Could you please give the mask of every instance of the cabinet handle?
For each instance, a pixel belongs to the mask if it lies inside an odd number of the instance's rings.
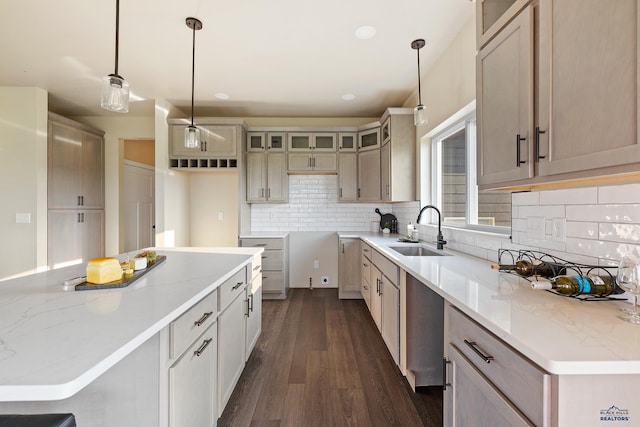
[[[263,281],[264,280],[268,279],[268,276],[262,276]]]
[[[357,191],[357,197],[360,198],[360,188],[358,188]]]
[[[390,187],[388,183],[386,186],[386,194],[389,195],[390,193]]]
[[[363,286],[365,290],[369,290],[369,287],[365,285],[363,285]]]
[[[379,290],[379,295],[382,296],[383,294],[383,283],[382,279],[380,279]]]
[[[214,313],[210,311],[211,312],[205,312],[201,318],[194,322],[194,325],[199,327],[200,326]]]
[[[251,301],[250,306],[250,311],[253,312],[254,310],[254,294],[251,294],[250,297]]]
[[[81,196],[77,196],[77,206],[82,206],[81,201]]]
[[[256,247],[265,247],[268,245],[265,243],[259,243],[254,245]]]
[[[342,188],[340,188],[339,191],[339,197],[341,198],[343,197]]]
[[[364,263],[363,264],[364,267],[368,267],[368,264]]]
[[[265,195],[264,188],[261,188],[261,190],[260,197],[263,198],[264,198]]]
[[[520,167],[520,164],[526,163],[526,161],[522,161],[520,158],[521,154],[521,142],[526,140],[526,138],[520,136],[520,134],[516,134],[516,167]]]
[[[443,359],[442,365],[443,373],[443,390],[447,390],[447,387],[450,387],[451,385],[452,384],[447,381],[447,365],[452,364],[451,360],[450,362],[446,357],[444,358]]]
[[[380,279],[376,278],[376,292],[379,296],[380,294]]]
[[[245,314],[245,315],[247,318],[250,317],[250,301],[248,297],[246,300],[247,306],[247,310]]]
[[[77,215],[77,223],[81,223],[81,215],[79,212]]]
[[[477,348],[477,343],[474,341],[469,341],[465,338],[464,343],[469,347],[480,357],[487,363],[490,363],[494,358],[495,357],[491,356],[486,355],[481,351]]]
[[[259,265],[255,265],[257,266],[253,267],[253,271],[255,271],[259,270],[261,266]]]
[[[233,286],[232,290],[235,290],[239,288],[244,282],[236,282],[238,283],[234,286]]]
[[[270,195],[270,188],[268,188],[267,191],[267,198],[271,199],[269,198],[271,197]]]
[[[541,128],[537,127],[536,126],[535,130],[534,155],[534,159],[536,162],[540,159],[543,159],[547,157],[545,156],[541,156],[539,155],[540,151],[540,134],[544,134],[547,132],[539,129]]]
[[[212,341],[214,339],[210,338],[208,339],[203,341],[202,345],[196,350],[194,351],[194,355],[198,357],[202,356],[201,355],[207,347]]]
[[[342,252],[344,255],[345,251],[345,246],[343,242],[342,244]]]
[[[313,167],[315,168],[316,166],[316,159],[314,158],[312,158]]]
[[[84,213],[80,213],[80,217],[81,221],[79,222],[83,223],[85,222],[84,219]]]

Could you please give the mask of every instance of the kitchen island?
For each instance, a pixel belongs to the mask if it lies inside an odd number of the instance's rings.
[[[229,280],[239,281],[232,290],[244,293],[246,285],[260,268],[261,248],[182,248],[178,249],[157,249],[158,254],[167,256],[166,260],[128,287],[102,290],[74,291],[63,286],[64,280],[84,275],[85,265],[79,265],[0,282],[0,413],[74,412],[80,426],[145,425],[167,426],[173,409],[168,370],[179,357],[172,353],[178,337],[173,335],[174,323],[205,298],[211,307],[207,319],[214,327],[224,300],[237,296],[217,295]],[[223,408],[214,408],[211,415],[215,421]],[[246,359],[243,353],[242,366]]]
[[[492,270],[489,261],[445,249],[450,256],[405,256],[390,248],[411,244],[397,242],[398,236],[375,233],[340,233],[340,237],[358,238],[399,267],[401,272],[400,303],[400,369],[411,382],[412,373],[407,365],[406,355],[407,351],[406,330],[412,319],[406,317],[406,291],[409,283],[416,283],[441,297],[445,306],[445,342],[449,332],[448,318],[470,318],[470,324],[477,324],[503,345],[542,374],[544,385],[542,425],[562,426],[569,425],[609,425],[609,418],[617,418],[628,425],[638,425],[640,421],[640,349],[640,327],[618,319],[619,309],[630,305],[619,301],[600,301],[586,302],[532,289],[528,281],[513,275]],[[425,332],[437,325],[419,325]],[[492,361],[483,365],[495,367],[500,361]],[[431,244],[424,245],[437,252]],[[448,356],[446,341],[444,354]],[[505,370],[516,369],[506,365]]]

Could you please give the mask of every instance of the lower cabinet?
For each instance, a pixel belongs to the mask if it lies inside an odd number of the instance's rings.
[[[169,370],[170,395],[169,422],[170,427],[209,427],[214,425],[217,418],[216,403],[216,385],[215,381],[217,360],[217,326],[214,322],[204,333],[201,337],[191,345]]]
[[[446,390],[444,397],[444,426],[491,425],[517,426],[522,425],[551,426],[551,376],[477,323],[450,305],[445,305],[445,314],[448,321],[448,334],[445,338],[447,355]]]
[[[361,290],[360,271],[359,265],[361,256],[360,243],[360,238],[341,238],[339,241],[338,262],[339,278],[338,286],[339,298],[344,299],[350,298],[355,299],[362,298]]]
[[[360,291],[368,307],[371,311],[371,297],[372,291],[370,283],[372,283],[371,278],[371,265],[370,256],[371,248],[366,243],[361,242],[360,273],[361,281]]]
[[[247,361],[260,335],[261,331],[262,305],[262,275],[261,260],[259,256],[254,258],[252,265],[252,269],[250,273],[252,276],[251,281],[246,288],[246,318],[246,349],[245,356]]]
[[[262,297],[266,299],[285,299],[289,288],[289,273],[288,260],[289,256],[288,247],[288,235],[283,237],[270,237],[266,238],[258,237],[242,237],[239,241],[239,246],[244,247],[251,247],[264,248],[262,255]]]
[[[217,371],[218,383],[218,413],[216,417],[220,417],[244,368],[246,357],[245,349],[246,343],[246,315],[247,311],[246,294],[246,277],[235,276],[226,282],[219,288],[220,312],[218,319],[218,367]]]
[[[99,209],[74,210],[70,209],[48,209],[48,264],[51,269],[74,264],[84,263],[93,258],[104,257],[104,210]]]

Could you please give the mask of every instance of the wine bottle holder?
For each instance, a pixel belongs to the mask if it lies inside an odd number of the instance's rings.
[[[516,261],[525,260],[534,264],[534,275],[527,277],[523,277],[512,271],[500,269],[499,271],[515,275],[530,282],[540,280],[542,276],[537,275],[535,270],[539,260],[543,262],[553,269],[554,276],[565,275],[573,275],[584,276],[593,275],[610,276],[612,281],[615,285],[613,293],[608,296],[602,296],[586,294],[570,295],[564,295],[551,290],[547,291],[557,295],[577,299],[583,301],[595,301],[622,300],[627,299],[615,296],[625,292],[616,284],[617,266],[597,266],[572,262],[546,253],[533,250],[520,250],[498,249],[498,263],[504,265],[515,264]]]

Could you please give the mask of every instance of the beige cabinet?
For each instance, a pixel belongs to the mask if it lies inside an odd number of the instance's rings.
[[[252,152],[250,151],[264,152],[265,150],[272,151],[285,151],[286,144],[285,142],[286,134],[283,132],[274,132],[252,131],[247,133],[247,151]]]
[[[361,281],[361,293],[370,311],[371,309],[371,302],[372,288],[370,284],[373,283],[371,279],[371,247],[367,244],[361,241],[360,273]]]
[[[551,425],[551,401],[553,400],[550,375],[537,366],[461,312],[447,304],[444,309],[448,322],[448,334],[445,338],[447,345],[447,354],[446,391],[444,397],[444,426],[482,425],[527,425],[546,426]]]
[[[371,285],[370,305],[369,307],[371,315],[379,331],[382,329],[382,295],[381,291],[382,285],[382,274],[375,264],[372,264],[370,269]]]
[[[377,201],[381,200],[381,193],[380,189],[381,183],[381,168],[380,149],[358,152],[358,201]]]
[[[381,129],[382,146],[381,151],[381,201],[414,201],[416,197],[415,191],[416,163],[416,140],[415,127],[413,121],[413,110],[406,108],[393,108],[387,110],[382,118],[383,122]]]
[[[250,355],[256,344],[261,332],[262,302],[262,261],[260,256],[255,256],[251,263],[251,270],[247,272],[252,276],[246,290],[246,295],[247,309],[246,315],[247,319],[246,324],[246,360],[248,360]]]
[[[337,153],[299,152],[288,152],[288,172],[305,172],[309,171],[324,172],[337,172]]]
[[[490,40],[522,9],[532,0],[483,0],[476,3],[476,20],[477,42],[478,48],[482,47]]]
[[[288,246],[288,236],[283,237],[266,238],[256,237],[244,237],[239,240],[239,247],[260,247],[264,248],[261,258],[262,266],[261,264],[262,274],[261,278],[262,284],[262,298],[267,299],[285,299],[289,288],[289,274],[288,261],[289,257]]]
[[[357,132],[339,132],[338,135],[338,148],[339,152],[357,152],[357,146],[358,136]]]
[[[476,62],[477,84],[477,124],[478,128],[477,171],[477,182],[481,186],[528,178],[533,176],[531,133],[533,120],[533,11],[530,5],[524,10],[489,43],[478,53]]]
[[[358,181],[357,169],[357,162],[358,156],[356,152],[340,152],[338,156],[338,200],[344,202],[358,201],[357,185]]]
[[[358,150],[361,151],[371,150],[380,148],[380,127],[378,126],[373,128],[364,130],[358,132]]]
[[[49,113],[48,132],[48,223],[47,228],[48,266],[52,268],[85,262],[92,258],[104,256],[104,146],[103,133],[53,113]]]
[[[217,327],[216,323],[217,307],[217,292],[213,292],[199,302],[169,325],[170,336],[169,399],[169,427],[178,427],[187,425],[198,426],[211,426],[217,417],[216,399],[217,387],[216,379],[217,353]]]
[[[635,0],[622,0],[616,3],[541,0],[525,7],[481,49],[477,57],[478,153],[478,182],[481,189],[518,187],[553,182],[595,178],[630,172],[637,172],[640,155],[638,144],[638,82],[637,75],[639,38],[638,25],[640,11]]]
[[[338,286],[339,298],[344,299],[358,299],[362,298],[361,290],[360,269],[361,252],[360,247],[360,238],[341,238],[339,241],[338,270],[339,278]]]
[[[187,125],[171,125],[171,156],[200,157],[237,157],[238,128],[234,125],[196,125],[200,131],[200,146],[197,148],[187,148],[184,144],[184,132]]]
[[[336,152],[336,133],[332,132],[290,132],[287,134],[288,142],[288,151],[292,152],[299,151],[315,151]]]
[[[286,171],[286,153],[257,153],[249,152],[247,155],[247,179],[246,183],[247,187],[247,202],[253,203],[258,202],[286,203],[288,199],[288,177]]]

